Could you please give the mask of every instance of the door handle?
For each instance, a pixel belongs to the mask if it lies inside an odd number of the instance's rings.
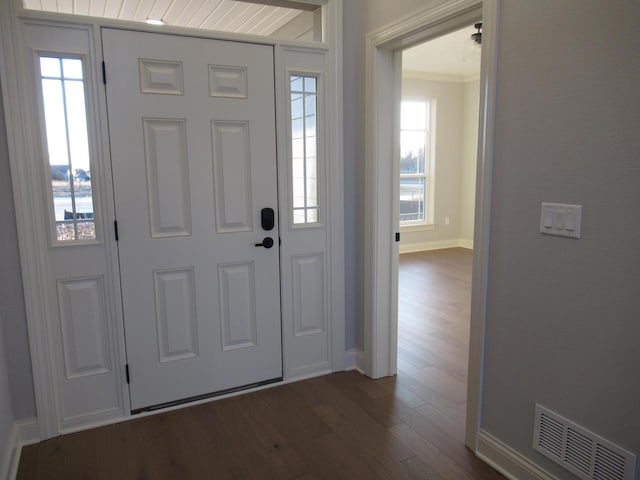
[[[258,247],[263,247],[268,249],[272,248],[274,244],[274,240],[270,237],[265,237],[261,243],[256,243],[255,246]]]
[[[261,226],[265,231],[269,231],[273,229],[275,225],[275,216],[273,208],[266,207],[261,209]]]

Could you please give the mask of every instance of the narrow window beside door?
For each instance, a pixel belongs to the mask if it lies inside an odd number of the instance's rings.
[[[48,157],[48,173],[50,180],[50,193],[52,200],[55,235],[56,242],[92,240],[96,239],[91,167],[85,94],[86,86],[83,59],[74,57],[40,56],[39,61],[43,113]]]
[[[319,219],[318,187],[317,126],[317,89],[318,79],[314,76],[307,76],[291,75],[290,79],[291,109],[291,152],[293,207],[293,224],[300,224],[318,223]]]

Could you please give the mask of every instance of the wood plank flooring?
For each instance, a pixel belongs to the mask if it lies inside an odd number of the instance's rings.
[[[479,460],[463,446],[465,405],[471,260],[470,252],[460,249],[402,255],[400,262],[400,314],[398,376],[373,381],[353,371],[334,374],[219,401],[51,439],[23,449],[18,480],[73,480],[291,479],[378,479],[491,480],[505,478]]]

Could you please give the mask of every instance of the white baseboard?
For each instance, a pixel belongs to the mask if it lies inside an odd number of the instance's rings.
[[[9,433],[7,441],[4,452],[0,452],[2,456],[0,458],[0,479],[4,479],[8,480],[13,477],[9,476],[12,464],[12,460],[18,443],[18,438],[17,429],[15,423],[14,423]]]
[[[478,436],[477,456],[498,471],[511,480],[558,480],[557,478],[538,466],[534,463],[492,435],[481,429]]]
[[[357,350],[356,353],[356,365],[355,369],[359,372],[364,375],[366,370],[366,358],[363,351]]]
[[[345,361],[344,363],[345,367],[345,371],[355,370],[357,368],[356,361],[356,356],[357,352],[356,349],[353,349],[345,351]]]
[[[22,447],[39,442],[39,430],[36,418],[31,418],[14,422],[10,434],[6,449],[2,457],[2,462],[0,465],[0,479],[5,480],[15,480],[19,464]]]
[[[462,239],[459,239],[459,247],[467,249],[473,250],[473,240],[464,239],[460,238]]]
[[[473,249],[473,242],[465,239],[452,239],[448,240],[432,241],[407,244],[400,244],[399,249],[399,253],[410,253],[426,251],[460,247],[469,249]]]

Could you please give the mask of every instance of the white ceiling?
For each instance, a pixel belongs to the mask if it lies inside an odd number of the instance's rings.
[[[468,62],[463,62],[463,47],[466,40],[470,38],[471,34],[477,31],[470,26],[403,51],[403,70],[446,76],[456,77],[462,80],[473,78],[478,76],[480,72],[480,61]]]
[[[303,13],[303,10],[232,0],[23,0],[25,8],[44,11],[93,16],[124,20],[141,21],[148,19],[162,19],[167,25],[269,36],[284,25]]]

